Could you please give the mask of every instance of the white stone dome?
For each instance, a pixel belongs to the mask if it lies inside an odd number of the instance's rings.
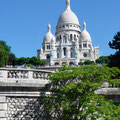
[[[49,43],[52,41],[50,40],[55,40],[55,38],[53,34],[51,32],[51,27],[49,23],[48,27],[48,31],[45,36],[44,38],[44,42]]]
[[[70,0],[66,0],[66,9],[60,16],[58,20],[58,26],[63,24],[70,23],[79,25],[79,21],[77,17],[74,12],[71,11],[70,6]]]
[[[58,22],[58,26],[64,24],[71,23],[79,25],[79,21],[77,17],[70,9],[66,9],[60,16]]]
[[[91,37],[87,30],[86,29],[86,23],[84,21],[83,26],[83,31],[81,33],[81,37],[80,35],[81,40],[86,40],[91,41]]]

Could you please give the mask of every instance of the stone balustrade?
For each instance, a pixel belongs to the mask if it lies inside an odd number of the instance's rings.
[[[43,69],[38,68],[40,69],[23,68],[0,68],[0,82],[8,82],[12,83],[10,82],[14,83],[12,82],[21,83],[41,83],[41,82],[45,84],[48,83],[49,79],[49,73],[51,73],[54,71],[51,69],[52,70],[48,69],[50,70],[45,69],[41,68]],[[102,88],[120,88],[120,85],[108,84],[110,83],[105,82]],[[56,69],[58,68],[53,68]]]
[[[0,68],[0,82],[15,83],[41,83],[45,84],[49,82],[49,74],[53,72],[54,71],[38,69],[22,68]]]

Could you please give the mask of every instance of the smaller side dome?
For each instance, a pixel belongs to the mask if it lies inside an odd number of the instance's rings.
[[[50,43],[52,41],[50,40],[55,40],[55,38],[53,34],[51,32],[51,25],[49,23],[48,27],[48,31],[45,36],[44,39],[45,44],[46,43]]]
[[[82,41],[84,40],[91,41],[91,37],[87,30],[86,29],[86,23],[84,21],[83,26],[83,31],[81,32],[81,36],[80,37]]]

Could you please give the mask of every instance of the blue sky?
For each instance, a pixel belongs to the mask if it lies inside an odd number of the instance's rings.
[[[29,57],[36,56],[37,54],[37,49],[40,49],[42,44],[43,38],[47,31],[47,24],[51,23],[52,29],[52,33],[55,34],[55,30],[59,16],[65,9],[65,0],[0,0],[0,40],[3,40],[7,42],[7,44],[11,46],[12,50],[13,53],[18,57]],[[115,52],[115,51],[109,48],[108,43],[108,42],[112,40],[117,31],[120,31],[120,0],[71,0],[71,8],[73,12],[77,15],[81,26],[81,28],[84,20],[85,20],[87,25],[87,29],[90,34],[92,38],[93,44],[93,46],[97,46],[96,45],[100,47],[100,56],[103,55],[109,55]]]

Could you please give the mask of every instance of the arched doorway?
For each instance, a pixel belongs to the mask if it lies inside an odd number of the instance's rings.
[[[74,63],[73,62],[69,62],[69,65],[74,65]]]
[[[51,59],[50,58],[50,55],[48,53],[46,56],[47,60]]]
[[[60,64],[57,62],[56,61],[55,66]]]

